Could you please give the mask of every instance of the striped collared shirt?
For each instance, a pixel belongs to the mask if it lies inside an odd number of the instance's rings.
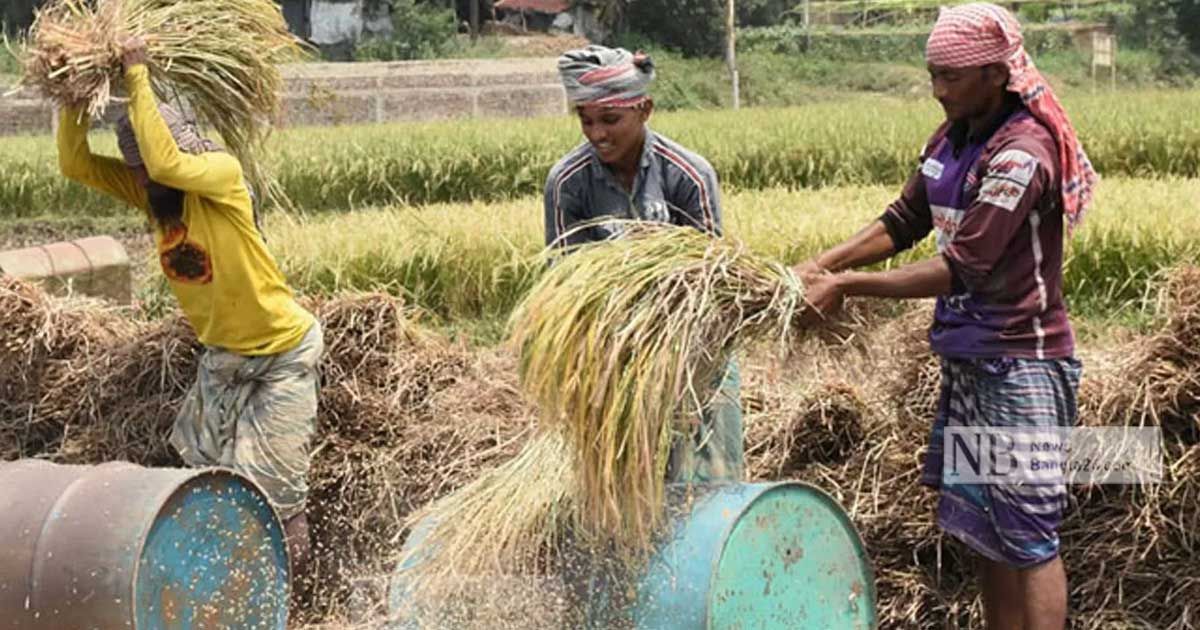
[[[612,238],[621,232],[618,222],[601,223],[574,231],[576,226],[608,217],[618,220],[638,220],[668,222],[678,225],[688,225],[719,235],[721,231],[721,208],[716,172],[704,158],[647,128],[645,142],[633,191],[628,191],[620,184],[615,175],[601,160],[590,143],[585,142],[561,159],[550,171],[545,188],[545,244],[573,245]]]
[[[929,141],[919,166],[898,198],[881,218],[899,252],[934,231],[938,250],[952,273],[952,293],[939,297],[930,336],[933,351],[944,357],[960,359],[1014,358],[1033,359],[1061,359],[1074,355],[1074,339],[1063,296],[1064,231],[1057,146],[1048,129],[1021,107],[999,120],[994,130],[975,138],[966,137],[964,128],[945,125]]]

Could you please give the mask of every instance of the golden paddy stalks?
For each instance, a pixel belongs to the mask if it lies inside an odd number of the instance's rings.
[[[273,123],[278,118],[284,85],[277,64],[302,58],[301,42],[289,33],[278,4],[268,0],[55,0],[38,12],[22,54],[23,74],[20,85],[38,90],[44,96],[62,106],[84,106],[89,116],[99,116],[120,96],[123,76],[122,51],[124,42],[135,35],[146,39],[148,63],[156,91],[161,99],[182,98],[202,123],[216,129],[231,153],[238,157],[255,187],[270,198],[282,199],[282,189],[271,181],[261,163],[261,153]]]
[[[577,477],[573,493],[575,535],[588,538],[590,543],[640,552],[648,549],[661,521],[668,454],[677,439],[690,439],[690,419],[705,411],[727,361],[747,340],[774,337],[785,342],[803,307],[803,287],[791,271],[780,263],[754,254],[738,240],[713,238],[690,228],[629,224],[626,238],[585,246],[557,259],[513,313],[511,341],[520,356],[519,369],[524,389],[541,410],[543,425],[562,431],[574,462]]]

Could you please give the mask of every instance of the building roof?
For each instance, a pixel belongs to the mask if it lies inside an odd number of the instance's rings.
[[[497,9],[517,11],[521,10],[555,14],[565,12],[570,8],[570,4],[569,0],[500,0],[493,5]]]

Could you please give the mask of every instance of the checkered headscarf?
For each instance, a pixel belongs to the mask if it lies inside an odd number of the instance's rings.
[[[633,107],[648,100],[648,89],[655,76],[654,64],[650,57],[642,53],[632,53],[624,49],[592,45],[585,48],[570,51],[561,56],[558,62],[558,69],[569,99],[575,105],[592,104],[613,107]]]
[[[926,58],[930,64],[953,68],[976,67],[1005,62],[1010,74],[1008,90],[1019,95],[1031,114],[1051,131],[1057,143],[1060,163],[1063,210],[1072,228],[1078,225],[1092,200],[1094,187],[1099,179],[1057,97],[1024,48],[1020,24],[1006,9],[989,3],[972,3],[942,10],[927,43]]]
[[[202,136],[193,123],[186,119],[184,115],[174,108],[164,103],[159,103],[158,109],[179,149],[185,153],[198,154],[221,150],[220,145]],[[144,162],[141,156],[136,136],[127,113],[117,121],[116,130],[118,141],[118,146],[127,165],[133,167],[141,166]]]

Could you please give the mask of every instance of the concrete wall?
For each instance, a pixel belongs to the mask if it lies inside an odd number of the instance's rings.
[[[132,300],[132,274],[127,253],[122,244],[110,236],[97,236],[66,242],[61,242],[30,248],[0,252],[0,273],[27,280],[39,282],[48,290],[57,295],[79,294],[105,298],[120,304],[130,304]]]
[[[567,111],[565,93],[559,82],[554,58],[501,60],[460,60],[372,63],[316,63],[287,66],[283,69],[286,84],[281,127],[375,123],[402,121],[422,121],[477,117],[528,117],[560,114]],[[0,97],[0,135],[51,133],[53,128],[54,109],[28,90],[12,96]]]
[[[528,117],[559,114],[567,111],[565,93],[558,79],[554,58],[522,60],[484,60],[335,64],[306,64],[292,68],[289,73],[287,94],[284,100],[284,126],[433,120],[476,117]]]
[[[0,96],[0,135],[6,135],[44,133],[50,132],[52,127],[53,111],[49,104],[36,98],[33,94],[24,91],[14,96]],[[0,88],[0,94],[3,94],[3,88]]]

